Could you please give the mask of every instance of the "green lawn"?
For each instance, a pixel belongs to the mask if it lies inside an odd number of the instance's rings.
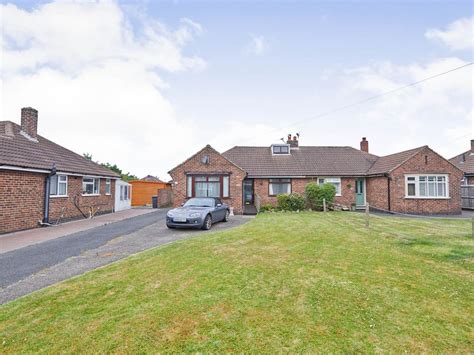
[[[154,249],[41,291],[0,308],[0,353],[31,352],[212,352],[338,351],[443,352],[472,352],[474,348],[474,263],[470,220],[431,220],[371,217],[370,233],[365,228],[362,213],[325,213],[264,214],[247,224],[232,230],[203,234],[193,239]]]

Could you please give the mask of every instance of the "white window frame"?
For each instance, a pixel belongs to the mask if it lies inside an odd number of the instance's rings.
[[[289,191],[283,194],[291,194],[292,192],[292,179],[290,178],[269,178],[268,183],[268,196],[271,197],[277,196],[280,194],[276,194],[273,190],[273,186],[274,184],[279,185],[286,185],[286,183],[289,187]],[[280,180],[289,180],[284,182],[283,182]]]
[[[318,184],[321,185],[325,184],[326,183],[333,184],[336,188],[336,195],[334,196],[342,196],[342,179],[339,177],[318,177]],[[339,189],[335,186],[334,183],[338,183]]]
[[[100,178],[91,176],[84,176],[82,180],[82,196],[100,196]],[[93,188],[94,192],[91,194],[86,193],[84,187],[85,184],[92,184],[89,182],[84,182],[85,179],[93,179],[92,185],[93,183]],[[97,186],[95,189],[95,182],[97,182]],[[98,190],[97,191],[97,192],[94,191]]]
[[[277,155],[275,156],[284,155],[290,155],[291,153],[291,146],[288,144],[273,144],[271,147],[271,151],[272,155]],[[287,147],[288,151],[287,153],[275,153],[274,150],[275,147]]]
[[[50,197],[67,197],[68,195],[68,176],[66,175],[61,174],[57,174],[53,176],[55,176],[57,177],[56,186],[56,194],[51,194],[51,187],[50,190]],[[59,185],[61,184],[65,184],[66,189],[65,190],[65,194],[59,194]],[[61,178],[65,178],[65,181],[60,181]]]
[[[405,177],[405,198],[408,199],[450,199],[449,182],[449,174],[406,174]],[[425,177],[428,182],[428,177],[435,177],[436,180],[435,185],[435,189],[437,193],[438,187],[438,177],[445,177],[445,186],[446,196],[420,196],[420,177]],[[408,184],[409,186],[408,178],[414,178],[415,190],[415,196],[408,195]],[[413,180],[409,182],[413,185]]]
[[[109,178],[107,178],[105,182],[105,195],[111,195],[111,179]]]

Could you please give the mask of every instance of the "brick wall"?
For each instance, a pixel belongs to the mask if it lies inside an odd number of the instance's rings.
[[[39,220],[42,220],[43,216],[44,180],[46,175],[42,174],[26,172],[19,172],[4,170],[0,170],[0,233],[5,233],[13,231],[36,227]]]
[[[370,177],[366,179],[366,198],[369,205],[373,207],[387,210],[389,209],[388,202],[388,177]]]
[[[173,194],[173,206],[176,207],[187,201],[186,192],[186,173],[229,173],[229,187],[230,197],[222,200],[233,208],[235,214],[242,214],[242,182],[246,175],[246,173],[225,158],[210,146],[206,146],[205,148],[190,158],[184,163],[173,169],[170,173],[174,183],[172,188]],[[202,158],[207,155],[209,158],[209,164],[202,163]]]
[[[461,199],[460,182],[464,174],[442,157],[437,154],[429,148],[425,148],[398,168],[391,172],[391,206],[393,211],[417,214],[457,214],[461,213]],[[405,198],[405,174],[448,174],[449,178],[449,199],[413,199]]]
[[[341,196],[336,196],[335,201],[336,203],[350,207],[355,201],[355,178],[349,178],[343,177],[341,180]],[[262,205],[266,204],[277,205],[277,200],[276,196],[269,196],[269,179],[254,179],[254,185],[255,193],[260,196]],[[305,194],[306,185],[311,182],[317,183],[317,178],[293,178],[291,181],[292,193],[297,193],[303,195]]]
[[[43,219],[44,207],[44,185],[46,174],[0,170],[0,233],[4,233],[37,227],[39,221]],[[53,222],[59,218],[61,212],[64,212],[63,220],[79,218],[83,216],[74,205],[74,196],[78,196],[77,201],[80,209],[88,216],[90,206],[99,207],[100,213],[105,213],[112,212],[114,207],[114,202],[115,180],[111,179],[111,195],[105,195],[105,179],[101,179],[100,188],[101,196],[82,196],[82,177],[68,176],[68,197],[50,197],[50,221]]]
[[[115,180],[111,178],[111,195],[105,195],[106,179],[100,179],[100,196],[82,196],[82,176],[68,176],[68,182],[67,197],[50,197],[50,222],[53,222],[58,219],[63,213],[63,219],[69,219],[82,218],[81,210],[84,214],[88,216],[91,208],[95,211],[98,209],[98,214],[108,213],[113,212],[114,207],[115,185]],[[78,209],[75,205],[75,201],[80,208]]]

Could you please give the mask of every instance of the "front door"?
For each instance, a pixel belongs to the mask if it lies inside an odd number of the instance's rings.
[[[356,179],[356,205],[359,206],[365,206],[365,180],[363,179]]]
[[[254,203],[254,180],[252,179],[245,179],[243,182],[243,193],[244,205],[253,205]]]

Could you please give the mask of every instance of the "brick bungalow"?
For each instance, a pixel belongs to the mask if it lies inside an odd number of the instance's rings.
[[[56,144],[37,134],[38,120],[38,111],[30,107],[21,109],[21,126],[11,121],[0,121],[0,234],[25,229],[33,228],[43,224],[53,223],[59,219],[64,220],[86,217],[91,213],[98,214],[113,212],[114,207],[115,181],[119,176],[110,170],[99,165],[63,147]]]
[[[208,145],[169,172],[173,180],[174,205],[178,206],[190,197],[209,196],[220,197],[233,208],[235,213],[251,214],[256,212],[255,207],[256,199],[262,204],[276,204],[278,194],[293,193],[304,194],[305,186],[310,182],[333,184],[336,188],[336,203],[349,207],[353,206],[361,208],[368,202],[370,206],[396,212],[422,214],[461,214],[460,180],[463,174],[459,169],[427,146],[417,148],[382,157],[370,154],[368,141],[364,137],[360,144],[360,150],[346,146],[337,147],[317,146],[299,146],[298,138],[289,136],[286,143],[274,144],[269,147],[259,147],[237,146],[221,154]]]
[[[450,162],[457,166],[464,173],[464,177],[462,181],[462,185],[474,185],[474,138],[471,142],[471,149],[458,155],[449,160]]]

